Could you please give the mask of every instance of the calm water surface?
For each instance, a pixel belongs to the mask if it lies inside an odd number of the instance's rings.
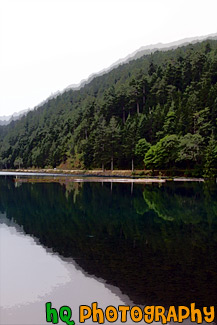
[[[96,300],[102,309],[109,305],[119,306],[119,304],[160,305],[167,307],[171,305],[188,305],[194,301],[198,307],[217,305],[217,187],[215,183],[184,183],[184,182],[147,185],[141,184],[132,184],[86,183],[69,183],[65,184],[51,183],[15,183],[13,177],[0,176],[0,260],[1,264],[0,277],[0,324],[46,324],[44,304],[50,300],[56,309],[65,304],[71,307],[73,314],[72,319],[78,322],[79,305],[89,305]]]

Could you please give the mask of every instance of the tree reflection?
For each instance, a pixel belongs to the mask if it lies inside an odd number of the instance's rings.
[[[55,183],[48,184],[40,183],[35,184],[27,183],[15,188],[12,178],[0,178],[0,209],[2,213],[6,212],[7,218],[12,219],[18,224],[23,226],[24,232],[36,236],[42,244],[65,257],[72,257],[88,273],[104,279],[110,284],[117,285],[135,304],[160,304],[166,307],[172,305],[187,305],[195,301],[198,306],[217,305],[217,249],[217,188],[216,184],[180,183],[167,183],[162,186],[134,184],[133,194],[130,184],[119,184],[113,183],[112,188],[110,183],[104,183],[103,188],[101,183],[70,183],[66,185]]]

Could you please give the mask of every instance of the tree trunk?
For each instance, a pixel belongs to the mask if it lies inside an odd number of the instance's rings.
[[[104,173],[104,163],[102,163],[102,170]]]
[[[113,171],[113,156],[111,159],[111,171]]]
[[[132,157],[132,173],[134,170],[134,159]]]
[[[123,114],[123,119],[122,117],[123,121],[123,124],[125,124],[126,120],[125,108],[123,106],[122,110]]]
[[[145,85],[143,88],[143,105],[145,105],[145,99],[146,101],[145,92]]]
[[[139,109],[139,103],[137,101],[137,112],[138,116],[140,112]]]

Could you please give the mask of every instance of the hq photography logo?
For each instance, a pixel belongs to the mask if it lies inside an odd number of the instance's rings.
[[[180,323],[189,318],[191,322],[199,324],[203,322],[212,323],[215,318],[215,313],[214,306],[204,307],[201,309],[196,308],[195,303],[191,303],[190,308],[183,306],[170,306],[167,311],[163,306],[146,306],[142,308],[138,306],[131,306],[119,305],[118,308],[110,305],[104,310],[98,307],[98,302],[93,302],[91,306],[83,305],[79,305],[79,324],[86,323],[90,320],[95,323],[102,324],[106,321],[112,323],[118,322],[118,324],[125,323],[130,320],[136,323],[143,322],[149,324],[153,322],[160,322],[163,324],[173,321],[175,323]],[[76,325],[74,320],[71,320],[72,316],[72,309],[68,306],[62,306],[59,311],[55,308],[53,308],[51,302],[47,302],[45,305],[47,323],[58,324],[59,320],[68,325]]]

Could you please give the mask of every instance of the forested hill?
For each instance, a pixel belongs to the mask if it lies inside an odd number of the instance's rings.
[[[50,100],[18,121],[12,121],[9,125],[0,127],[0,168],[29,167],[56,167],[63,163],[72,168],[97,168],[118,169],[141,168],[163,170],[167,169],[186,170],[193,170],[194,174],[215,176],[217,164],[217,41],[211,40],[163,52],[159,51],[122,65],[103,75],[96,78],[79,90],[70,90]]]

